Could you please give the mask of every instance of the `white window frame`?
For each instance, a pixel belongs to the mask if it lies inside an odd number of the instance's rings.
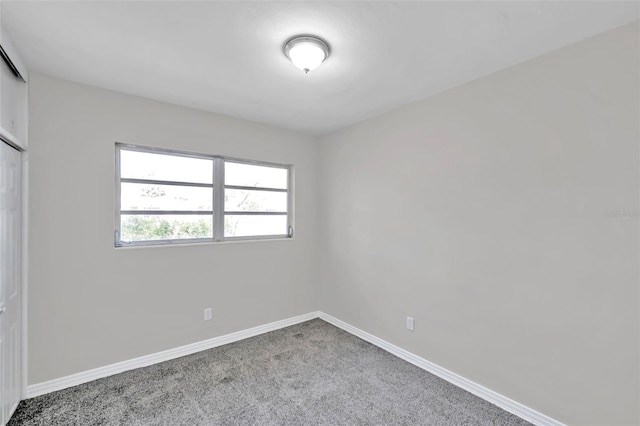
[[[221,156],[122,143],[116,142],[115,147],[115,221],[114,244],[116,248],[138,246],[145,246],[200,243],[215,243],[227,241],[243,241],[293,238],[293,166],[291,165]],[[213,215],[213,238],[174,239],[135,241],[124,241],[120,239],[121,233],[121,184],[123,183],[149,183],[163,185],[191,186],[211,188],[213,192],[213,211],[181,211],[155,210],[147,211],[143,210],[125,211],[125,214],[156,215],[160,214],[185,215]],[[121,152],[123,150],[213,160],[213,184],[208,184],[160,180],[121,178]],[[233,189],[266,191],[287,193],[287,212],[226,212],[224,208],[225,192],[226,188]],[[287,189],[225,185],[225,162],[277,168],[287,170]],[[287,215],[287,232],[286,234],[224,237],[224,220],[225,214],[242,215]]]

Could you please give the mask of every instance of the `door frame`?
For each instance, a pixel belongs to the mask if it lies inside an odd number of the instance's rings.
[[[22,294],[22,354],[22,359],[21,396],[21,400],[26,399],[28,382],[28,264],[28,216],[29,195],[28,188],[28,163],[28,152],[25,150],[21,150],[21,175],[22,180],[21,195],[21,216],[22,222],[21,239],[22,254],[21,252]]]

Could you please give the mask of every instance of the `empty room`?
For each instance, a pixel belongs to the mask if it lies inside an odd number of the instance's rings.
[[[106,425],[434,425],[640,426],[640,1],[621,1],[33,1],[1,0],[0,9],[0,424],[13,426]]]

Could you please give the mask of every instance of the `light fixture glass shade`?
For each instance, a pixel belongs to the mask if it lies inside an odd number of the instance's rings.
[[[291,39],[285,44],[284,49],[285,54],[292,62],[296,67],[302,70],[306,73],[318,67],[329,55],[329,47],[327,43],[317,37],[311,36],[298,36]]]

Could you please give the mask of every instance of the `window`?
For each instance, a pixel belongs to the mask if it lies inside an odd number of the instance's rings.
[[[292,236],[290,177],[291,166],[172,151],[116,143],[116,219],[115,246],[162,244],[193,242],[207,242],[240,239],[284,238]]]

